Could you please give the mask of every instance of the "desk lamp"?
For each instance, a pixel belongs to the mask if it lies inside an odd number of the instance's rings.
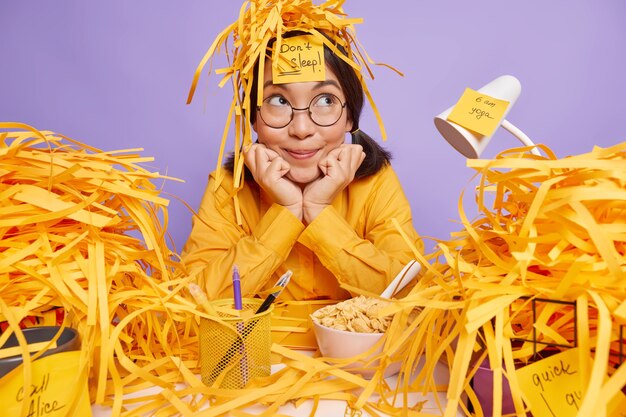
[[[487,146],[496,129],[489,134],[482,134],[467,128],[448,119],[455,106],[452,106],[434,118],[435,125],[440,133],[455,149],[468,158],[478,158]],[[490,82],[477,91],[486,96],[509,102],[498,124],[508,131],[526,146],[533,146],[531,153],[541,155],[529,137],[508,121],[505,118],[521,93],[521,85],[518,79],[510,75],[503,75]]]

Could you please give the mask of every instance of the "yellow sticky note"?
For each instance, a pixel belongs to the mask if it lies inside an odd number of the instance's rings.
[[[526,397],[533,415],[551,417],[575,417],[582,402],[582,382],[578,364],[578,357],[579,353],[577,348],[572,348],[560,353],[538,361],[517,370],[516,372],[522,391]],[[609,404],[607,417],[621,417],[619,404],[623,404],[624,396],[620,393]]]
[[[273,67],[273,83],[278,84],[295,82],[323,81],[326,79],[324,53],[322,42],[312,35],[301,35],[288,38],[283,38],[280,46],[275,43],[274,50],[274,56],[278,56],[278,68]]]
[[[309,300],[307,301],[284,301],[275,305],[272,315],[272,338],[273,342],[294,350],[315,350],[318,348],[310,317],[308,316],[318,309],[331,304],[336,304],[338,300]],[[299,331],[279,331],[283,328],[292,327],[296,326],[302,330]]]
[[[467,129],[478,133],[484,136],[491,136],[500,123],[509,104],[509,101],[494,98],[469,88],[466,88],[463,94],[446,119],[457,124]]]
[[[23,372],[22,368],[15,369],[0,379],[0,404],[2,404],[2,415],[13,416],[19,416],[26,396],[30,392],[30,401],[26,404],[27,416],[38,417],[88,417],[92,415],[89,398],[87,378],[85,374],[79,376],[80,351],[71,351],[54,354],[37,360],[32,363],[32,378],[30,387],[24,387]],[[73,399],[79,396],[78,401],[73,413],[70,413]]]

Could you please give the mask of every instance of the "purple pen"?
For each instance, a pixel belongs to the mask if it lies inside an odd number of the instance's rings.
[[[233,283],[234,305],[235,310],[242,311],[242,300],[240,278],[238,267],[233,264],[233,272],[232,279]],[[240,349],[242,356],[240,360],[240,365],[242,381],[244,386],[248,383],[248,361],[246,349],[246,346],[243,342]],[[240,321],[236,323],[238,333],[243,337],[244,335],[244,323]]]
[[[238,268],[236,265],[233,265],[233,272],[232,279],[233,283],[234,305],[235,310],[242,310],[242,298],[241,291],[240,276]]]

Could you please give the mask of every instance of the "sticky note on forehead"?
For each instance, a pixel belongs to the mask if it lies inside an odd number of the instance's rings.
[[[278,67],[273,67],[273,84],[279,84],[297,82],[322,81],[326,80],[323,43],[313,35],[300,35],[287,38],[283,38],[280,45],[274,43],[273,57],[278,59]]]

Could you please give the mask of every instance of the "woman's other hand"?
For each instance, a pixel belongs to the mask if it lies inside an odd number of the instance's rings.
[[[326,157],[320,161],[319,167],[322,173],[321,177],[307,185],[303,192],[303,199],[302,208],[304,221],[308,224],[314,220],[317,216],[326,206],[330,205],[337,195],[349,184],[353,181],[356,172],[365,158],[365,154],[361,145],[351,144],[343,144],[331,151],[330,151]]]

